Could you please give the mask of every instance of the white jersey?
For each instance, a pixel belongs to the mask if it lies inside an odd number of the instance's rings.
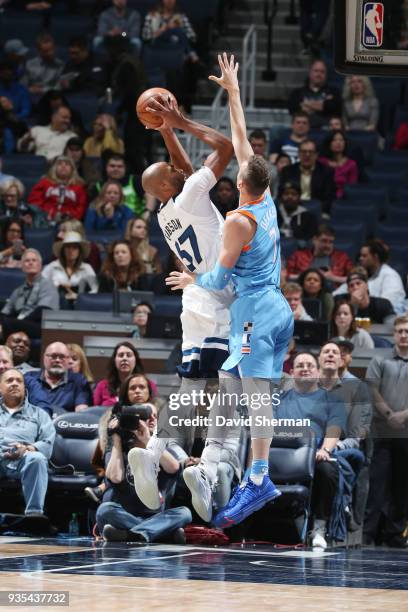
[[[170,248],[191,272],[204,273],[212,270],[217,262],[220,253],[224,220],[211,201],[209,195],[209,191],[217,182],[215,176],[210,168],[204,166],[199,170],[191,175],[186,181],[182,191],[174,200],[170,199],[166,204],[162,204],[158,214],[158,221],[166,241]],[[228,309],[233,299],[232,290],[228,288],[221,292],[213,292],[194,285],[190,285],[183,291],[183,308],[207,315],[221,309]],[[224,314],[229,320],[229,314]],[[217,317],[222,313],[217,312]]]

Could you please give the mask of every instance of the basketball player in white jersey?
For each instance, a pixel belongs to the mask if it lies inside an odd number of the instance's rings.
[[[144,171],[142,179],[144,190],[161,202],[158,214],[158,220],[168,245],[189,271],[203,273],[212,269],[216,263],[220,252],[224,220],[210,200],[209,192],[223,174],[233,154],[232,143],[228,138],[213,129],[185,118],[174,103],[162,97],[160,102],[152,102],[150,110],[159,112],[164,121],[160,129],[172,163],[159,162],[152,165]],[[218,370],[228,355],[228,340],[230,328],[229,307],[233,300],[232,289],[228,288],[222,292],[210,291],[191,284],[183,293],[181,318],[183,333],[182,353],[184,358],[179,369],[182,379],[179,395],[204,390],[208,378],[216,378]],[[157,475],[160,456],[176,434],[168,425],[168,414],[159,418],[158,435],[153,436],[146,449],[135,448],[130,451],[128,458],[134,478],[137,495],[148,508],[157,509],[160,505],[160,497],[157,482]],[[198,138],[213,149],[200,169],[194,172],[190,161],[172,128],[179,128]],[[179,407],[178,418],[188,416],[192,407]],[[180,432],[176,432],[178,442],[180,438]]]

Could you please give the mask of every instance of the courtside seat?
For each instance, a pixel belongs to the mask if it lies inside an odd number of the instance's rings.
[[[94,294],[88,293],[80,293],[75,303],[74,310],[84,311],[100,311],[105,312],[112,313],[113,309],[113,293],[98,293]]]
[[[244,521],[243,526],[247,538],[272,541],[276,543],[288,544],[305,543],[310,507],[311,490],[314,473],[316,446],[316,440],[311,430],[299,430],[299,437],[280,436],[284,433],[276,428],[269,454],[269,475],[282,493],[280,497],[257,512]]]
[[[97,445],[99,421],[102,415],[109,408],[103,407],[94,407],[81,412],[63,413],[54,420],[56,435],[52,456],[50,460],[49,485],[50,490],[79,492],[88,486],[93,487],[97,485],[98,479],[91,462]]]

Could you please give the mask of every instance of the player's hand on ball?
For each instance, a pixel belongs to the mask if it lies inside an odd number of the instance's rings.
[[[168,128],[183,127],[184,118],[177,105],[172,98],[161,95],[155,99],[151,99],[146,110],[161,117],[164,122],[157,128],[159,131],[166,127]]]
[[[239,86],[237,72],[238,72],[239,64],[235,62],[234,55],[231,55],[229,61],[226,53],[224,52],[222,56],[218,54],[218,60],[221,71],[221,77],[217,77],[213,75],[207,77],[228,91],[239,90]]]
[[[170,276],[166,277],[165,282],[167,286],[170,286],[172,291],[183,289],[189,285],[189,284],[194,283],[195,276],[194,273],[189,272],[185,271],[181,272],[174,271],[170,273]]]

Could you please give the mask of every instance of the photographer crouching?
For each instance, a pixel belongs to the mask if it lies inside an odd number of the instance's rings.
[[[146,544],[156,541],[171,541],[175,543],[184,543],[184,526],[192,521],[190,509],[182,507],[153,511],[144,506],[136,494],[132,475],[128,466],[127,456],[130,449],[134,447],[145,448],[154,430],[157,418],[156,407],[152,404],[129,404],[132,382],[136,376],[130,376],[122,385],[118,403],[114,406],[108,425],[109,443],[105,452],[106,477],[111,486],[109,487],[110,501],[103,502],[98,508],[96,516],[98,528],[106,541],[122,541]],[[166,450],[160,460],[161,471],[159,475],[162,490],[176,478],[181,464]]]

